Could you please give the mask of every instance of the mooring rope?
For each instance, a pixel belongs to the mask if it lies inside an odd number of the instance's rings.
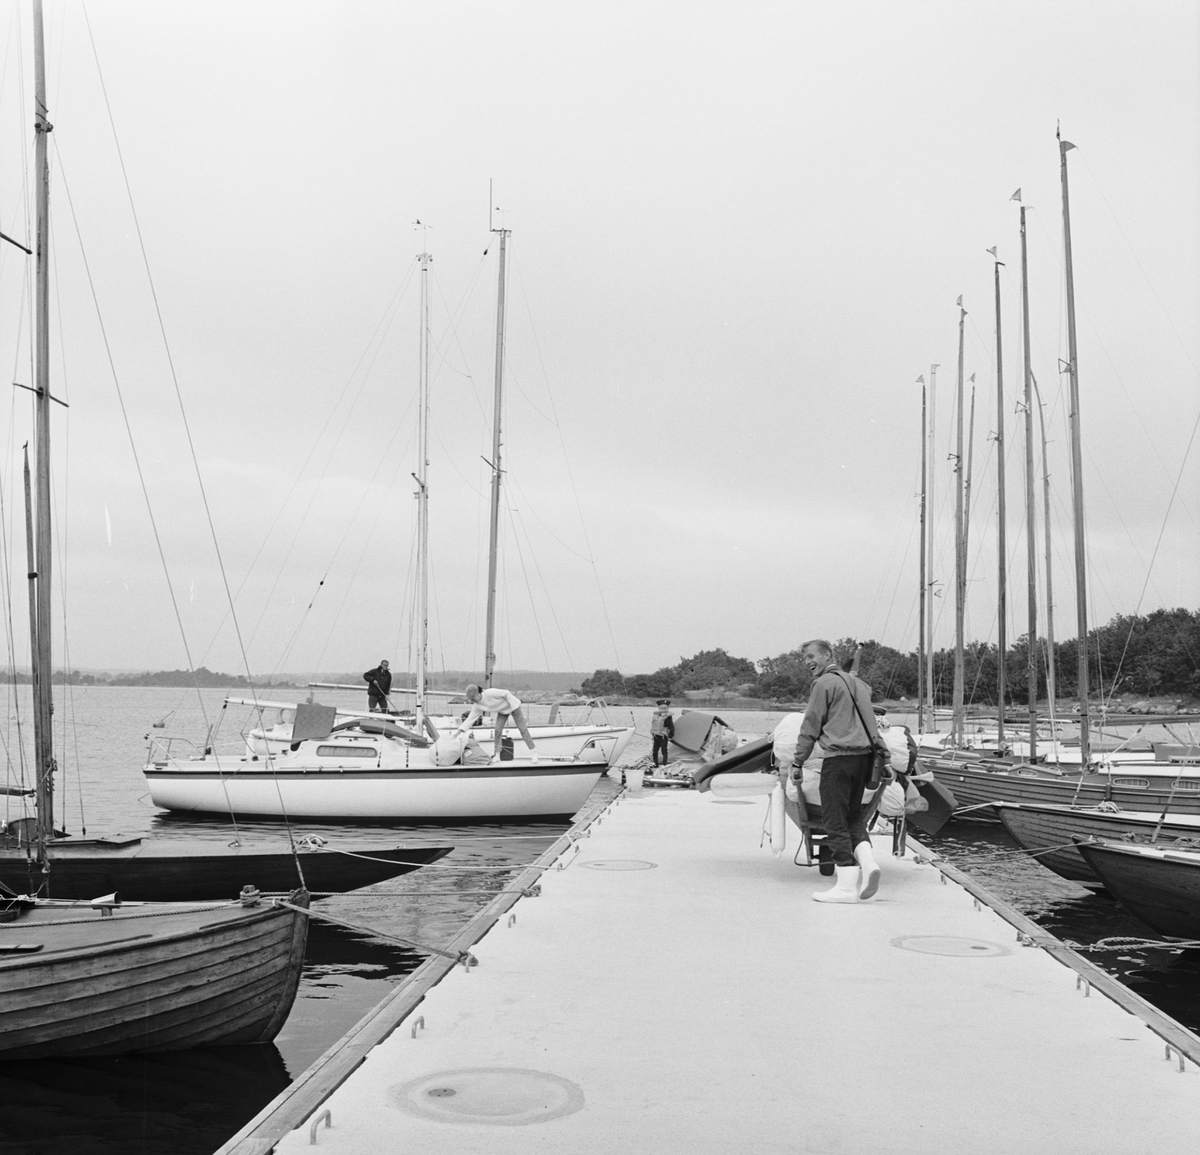
[[[324,921],[374,937],[392,940],[408,948],[450,959],[461,964],[466,968],[477,965],[478,961],[469,951],[448,951],[412,940],[387,932],[353,923],[325,913],[298,906],[284,900],[276,899],[275,904],[303,915]]]
[[[1200,947],[1200,940],[1154,940],[1130,936],[1111,936],[1100,939],[1092,944],[1081,944],[1072,940],[1038,936],[1025,936],[1030,945],[1045,946],[1061,945],[1080,953],[1121,950],[1160,949],[1179,950]]]

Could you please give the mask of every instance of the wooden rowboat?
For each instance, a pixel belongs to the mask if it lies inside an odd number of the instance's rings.
[[[1200,939],[1200,848],[1177,846],[1168,841],[1152,845],[1088,838],[1078,840],[1077,849],[1111,894],[1125,907],[1149,926],[1164,936],[1193,940]]]
[[[12,901],[0,914],[0,1060],[70,1055],[112,1055],[138,1051],[169,1051],[204,1046],[268,1042],[276,1036],[289,1014],[299,982],[307,935],[308,916],[264,898],[249,888],[240,901],[203,904],[121,904]],[[288,896],[292,906],[307,907],[309,895],[301,889]]]
[[[294,857],[284,841],[244,837],[235,845],[178,838],[119,838],[57,839],[47,844],[49,874],[21,847],[0,847],[0,886],[12,894],[40,895],[49,898],[86,900],[116,891],[124,900],[172,902],[232,898],[249,882],[268,892],[285,892],[301,884],[313,895],[346,892],[404,874],[442,858],[452,850],[451,846],[407,846],[379,841],[344,843],[333,839],[322,848],[299,846]]]
[[[1170,813],[1161,822],[1158,814],[1118,810],[1078,809],[1067,806],[1004,803],[995,807],[1002,823],[1015,842],[1050,869],[1064,877],[1091,886],[1102,886],[1101,880],[1081,855],[1073,839],[1092,837],[1109,839],[1139,839],[1147,843],[1158,828],[1160,838],[1173,839],[1200,837],[1200,816]]]

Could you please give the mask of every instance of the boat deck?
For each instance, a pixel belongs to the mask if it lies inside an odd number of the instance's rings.
[[[781,859],[759,846],[764,804],[671,790],[621,798],[544,874],[541,897],[521,898],[473,948],[479,967],[452,969],[435,987],[384,1002],[370,1027],[382,1039],[347,1078],[338,1053],[363,1038],[364,1023],[221,1150],[240,1153],[327,1151],[358,1155],[402,1151],[614,1153],[758,1153],[1101,1152],[1191,1148],[1200,1127],[1200,1071],[1177,1052],[1200,1056],[1200,1040],[1048,938],[1049,951],[1018,942],[1023,922],[949,869],[890,854],[890,837],[875,838],[884,876],[877,900],[847,907],[813,903],[809,896],[832,881],[792,864],[796,836]]]

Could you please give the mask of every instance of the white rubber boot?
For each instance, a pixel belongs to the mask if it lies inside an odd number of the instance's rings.
[[[838,866],[836,870],[837,882],[831,890],[813,893],[813,901],[833,903],[856,903],[858,899],[859,868]]]
[[[873,848],[868,840],[855,845],[854,856],[861,870],[861,887],[858,894],[859,901],[865,901],[873,897],[877,891],[881,873],[880,868],[873,854]]]

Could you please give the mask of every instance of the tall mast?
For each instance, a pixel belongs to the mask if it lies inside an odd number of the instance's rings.
[[[917,379],[922,386],[921,465],[920,494],[919,609],[918,668],[917,672],[918,688],[918,733],[925,733],[926,725],[925,637],[927,608],[926,565],[926,515],[927,493],[927,393],[924,375]]]
[[[1004,437],[1005,414],[1003,392],[1003,368],[1000,279],[999,270],[1002,264],[998,259],[996,247],[989,250],[994,258],[994,284],[995,294],[997,426],[995,438],[997,455],[998,529],[997,545],[998,557],[998,660],[997,683],[998,709],[998,744],[1002,748],[1005,742],[1007,623],[1007,601],[1006,568],[1007,559],[1006,526],[1005,442]]]
[[[1033,376],[1031,366],[1027,248],[1026,207],[1022,203],[1020,212],[1022,315],[1024,394],[1025,453],[1025,500],[1026,510],[1028,623],[1027,628],[1027,681],[1029,724],[1029,760],[1036,759],[1037,725],[1037,612],[1036,589],[1036,510],[1034,494],[1033,435]],[[1014,198],[1021,199],[1019,189]]]
[[[427,251],[417,256],[420,264],[419,403],[418,469],[416,474],[418,509],[418,564],[417,587],[418,634],[417,691],[415,709],[417,731],[421,732],[426,716],[426,683],[428,659],[428,556],[429,550],[428,527],[428,493],[427,474],[428,464],[430,309],[428,274],[432,257]]]
[[[501,464],[502,436],[501,431],[503,378],[505,336],[506,248],[510,230],[492,227],[491,231],[498,234],[500,239],[495,346],[494,399],[491,503],[485,649],[484,687],[491,685],[496,662],[495,645],[495,632],[500,498],[502,469]]]
[[[964,530],[964,329],[966,312],[960,295],[957,302],[960,310],[957,371],[956,448],[954,467],[956,500],[955,601],[955,640],[952,731],[954,742],[960,745],[963,739],[963,710],[965,685],[964,654],[965,577]]]
[[[1037,395],[1042,451],[1043,486],[1043,511],[1045,554],[1047,680],[1048,713],[1052,721],[1055,717],[1056,677],[1056,663],[1053,618],[1053,595],[1050,502],[1050,480],[1044,406],[1034,378],[1034,388]]]
[[[932,598],[934,581],[933,554],[933,536],[935,493],[930,483],[926,530],[927,560],[926,569],[929,598],[926,617],[926,639],[925,648],[926,670],[926,683],[929,707],[929,723],[927,728],[930,733],[936,731],[934,707],[935,696],[933,630],[933,603]],[[929,431],[930,465],[935,459],[936,444],[935,437],[936,415],[936,374],[939,364],[931,364],[929,391]]]
[[[39,842],[43,844],[53,839],[53,776],[55,768],[52,739],[51,592],[50,399],[48,309],[49,291],[49,194],[47,137],[52,128],[47,116],[42,0],[33,0],[35,86],[36,272],[35,300],[36,486],[36,636],[31,641],[33,649],[36,785]]]
[[[973,480],[973,459],[975,402],[976,398],[975,381],[975,373],[968,379],[971,386],[970,404],[967,431],[967,447],[966,470],[964,490],[963,543],[964,569],[964,591],[966,582],[965,574],[969,555],[969,535],[971,520],[971,496]]]
[[[1070,226],[1067,152],[1076,146],[1059,138],[1066,289],[1072,481],[1078,648],[1078,689],[1081,759],[1085,769],[1090,761],[1088,628],[1086,598],[1086,553],[1085,549],[1081,435],[1078,384],[1076,330],[1072,251]]]

